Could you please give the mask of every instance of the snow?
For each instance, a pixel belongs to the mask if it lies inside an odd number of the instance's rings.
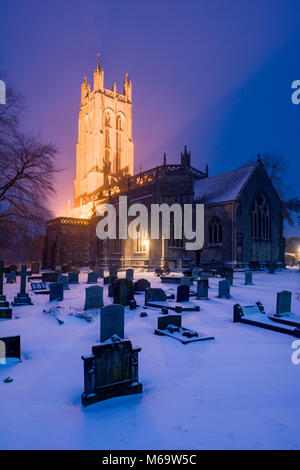
[[[83,314],[87,273],[80,273],[80,285],[70,285],[70,291],[64,291],[65,301],[49,303],[46,295],[36,295],[27,288],[35,305],[13,308],[13,320],[0,320],[0,336],[21,335],[22,362],[9,361],[7,365],[0,365],[0,449],[300,449],[300,402],[299,398],[300,368],[291,362],[293,337],[244,324],[232,322],[234,302],[248,305],[260,300],[268,313],[275,313],[276,291],[292,290],[292,311],[300,316],[300,275],[293,269],[271,275],[262,272],[253,274],[254,286],[244,286],[244,273],[236,273],[230,299],[217,299],[218,278],[210,278],[209,301],[195,301],[201,308],[200,312],[182,312],[182,326],[216,338],[212,340],[184,345],[172,338],[153,335],[159,313],[147,308],[148,317],[140,318],[141,307],[136,310],[126,309],[125,333],[135,346],[143,347],[139,357],[139,378],[143,386],[143,394],[115,398],[83,408],[80,401],[83,390],[83,362],[80,356],[90,354],[92,346],[99,343],[99,310],[87,312],[93,322],[69,314],[73,311]],[[177,285],[161,285],[160,280],[151,273],[135,272],[135,279],[146,277],[153,287],[162,287],[170,293],[176,293]],[[11,303],[19,288],[19,284],[4,284],[4,292]],[[53,315],[42,312],[58,305],[59,317],[65,322],[60,325]],[[137,304],[143,305],[143,295],[136,295]],[[111,304],[105,285],[105,304]],[[9,376],[14,380],[10,383],[2,382]]]

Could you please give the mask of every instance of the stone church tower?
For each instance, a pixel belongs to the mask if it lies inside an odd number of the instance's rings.
[[[127,73],[123,86],[123,93],[117,93],[116,82],[111,90],[104,87],[104,70],[100,68],[100,62],[98,62],[97,68],[94,72],[93,91],[85,78],[81,87],[81,103],[79,118],[76,173],[74,201],[74,216],[77,208],[90,204],[104,188],[117,181],[121,176],[133,174],[134,148],[132,137],[132,85]]]

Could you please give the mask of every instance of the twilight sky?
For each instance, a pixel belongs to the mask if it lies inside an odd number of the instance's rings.
[[[115,80],[119,91],[127,71],[133,83],[133,126],[135,149],[135,170],[149,168],[162,162],[162,154],[166,150],[168,163],[178,163],[180,152],[186,143],[192,152],[192,164],[202,170],[208,162],[211,175],[236,168],[258,153],[271,152],[285,157],[289,165],[289,182],[295,186],[295,193],[300,196],[299,176],[300,172],[299,146],[300,124],[300,105],[296,106],[291,103],[291,82],[300,78],[300,0],[150,0],[84,0],[0,0],[0,44],[1,68],[6,72],[6,80],[25,95],[27,108],[23,125],[30,131],[41,130],[43,137],[56,143],[60,151],[58,158],[63,170],[57,178],[57,198],[51,203],[55,215],[64,215],[68,199],[72,200],[75,171],[77,124],[80,101],[80,86],[85,74],[92,84],[92,73],[97,61],[97,53],[101,52],[101,64],[104,68],[105,87],[110,88]],[[294,228],[287,233],[300,235],[300,228]]]

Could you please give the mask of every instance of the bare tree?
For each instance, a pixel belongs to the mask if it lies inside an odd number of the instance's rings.
[[[300,201],[298,197],[294,195],[294,187],[286,183],[286,176],[288,167],[285,159],[281,156],[277,156],[271,153],[266,153],[261,156],[261,158],[273,184],[278,193],[282,204],[283,216],[290,226],[294,226],[293,214],[300,212]],[[250,160],[249,163],[254,163],[254,160]],[[298,220],[300,221],[299,215]]]
[[[0,246],[5,244],[8,239],[16,239],[21,232],[26,233],[42,229],[46,219],[51,216],[48,206],[49,198],[54,195],[54,176],[57,171],[55,160],[57,150],[53,144],[43,142],[39,135],[26,135],[21,132],[19,118],[23,108],[23,99],[8,89],[6,105],[0,105]]]

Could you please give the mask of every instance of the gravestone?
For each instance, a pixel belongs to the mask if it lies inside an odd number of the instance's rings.
[[[223,281],[219,281],[219,290],[218,297],[221,298],[229,298],[230,296],[230,284],[228,280],[221,280]]]
[[[86,406],[113,397],[131,394],[142,393],[142,384],[138,382],[138,354],[142,348],[133,349],[131,342],[127,340],[123,340],[92,347],[92,355],[86,356],[82,356],[84,363],[84,392],[81,399],[83,406]]]
[[[130,280],[133,280],[134,276],[134,269],[130,268],[126,269],[126,278]]]
[[[190,277],[186,276],[182,276],[180,279],[180,284],[183,285],[188,286],[192,285],[192,279]]]
[[[68,280],[69,284],[78,284],[79,282],[79,273],[77,272],[69,272],[68,275]]]
[[[107,276],[103,278],[103,281],[104,285],[111,284],[118,279],[116,276]]]
[[[230,286],[233,286],[233,272],[228,272],[225,277],[225,279],[229,282]]]
[[[276,266],[276,264],[274,263],[270,263],[268,267],[268,270],[269,274],[275,274]]]
[[[69,285],[68,276],[66,275],[60,275],[58,278],[58,282],[62,283],[63,286],[63,290],[69,290]]]
[[[62,270],[60,268],[56,268],[58,269],[55,269],[55,274],[56,272],[58,276],[62,275]]]
[[[43,273],[42,274],[42,282],[48,282],[46,283],[57,282],[58,280],[58,274],[55,272],[45,272]]]
[[[6,283],[16,283],[16,273],[15,271],[11,271],[11,272],[6,273]]]
[[[208,280],[201,280],[201,279],[197,281],[197,294],[196,298],[199,300],[208,300]]]
[[[209,281],[209,274],[205,272],[201,272],[200,274],[200,278],[201,280],[205,280]]]
[[[113,266],[111,267],[109,267],[109,277],[117,277],[118,273],[118,268]]]
[[[96,284],[98,280],[98,276],[97,274],[93,272],[89,272],[88,275],[87,283],[90,284]]]
[[[14,298],[14,302],[13,300],[12,305],[17,306],[32,305],[32,302],[30,297],[28,293],[26,293],[26,276],[29,274],[26,269],[26,265],[22,265],[20,274],[21,274],[20,288],[20,292]]]
[[[5,359],[8,358],[16,358],[21,359],[21,357],[20,336],[14,336],[10,337],[4,337],[0,338],[0,366],[1,364],[1,359],[5,365]]]
[[[48,288],[46,283],[38,282],[39,283],[33,282],[31,284],[31,288],[34,292],[36,294],[45,294],[45,295],[50,293],[49,289]]]
[[[100,327],[100,342],[103,342],[110,338],[114,335],[118,336],[120,339],[124,339],[124,306],[115,304],[113,305],[109,305],[101,308]]]
[[[253,285],[252,277],[253,275],[252,271],[245,271],[245,285]]]
[[[177,288],[177,294],[176,301],[179,302],[188,302],[189,300],[189,290],[190,292],[189,286],[185,285],[179,285]]]
[[[145,279],[140,279],[134,283],[134,292],[144,292],[146,289],[151,287],[151,285],[149,281]]]
[[[278,316],[285,313],[291,313],[291,303],[292,293],[289,291],[282,291],[277,293],[276,313]]]
[[[49,300],[50,302],[55,300],[62,301],[63,299],[63,284],[59,282],[54,282],[56,283],[50,283],[49,290],[50,288]]]
[[[86,310],[103,307],[104,303],[103,302],[103,287],[101,286],[92,286],[86,288],[86,294],[84,310]]]
[[[165,293],[163,289],[157,288],[147,288],[145,292],[145,304],[146,306],[148,302],[153,302],[166,301],[167,299],[166,293]]]
[[[9,302],[6,301],[6,297],[3,293],[3,281],[4,263],[1,259],[0,261],[0,318],[7,319],[11,319],[12,317],[12,310],[9,306]]]
[[[195,266],[192,270],[192,277],[196,280],[197,280],[199,276],[200,268],[196,267]]]
[[[118,304],[126,306],[131,302],[129,301],[134,300],[134,296],[133,281],[130,280],[126,278],[122,278],[124,279],[119,279],[115,281],[113,285],[114,289],[114,304]]]
[[[93,271],[97,276],[102,278],[104,277],[104,273],[103,268],[97,267],[95,267]]]
[[[114,284],[112,283],[113,284],[109,284],[108,287],[108,297],[113,297],[114,295]]]

